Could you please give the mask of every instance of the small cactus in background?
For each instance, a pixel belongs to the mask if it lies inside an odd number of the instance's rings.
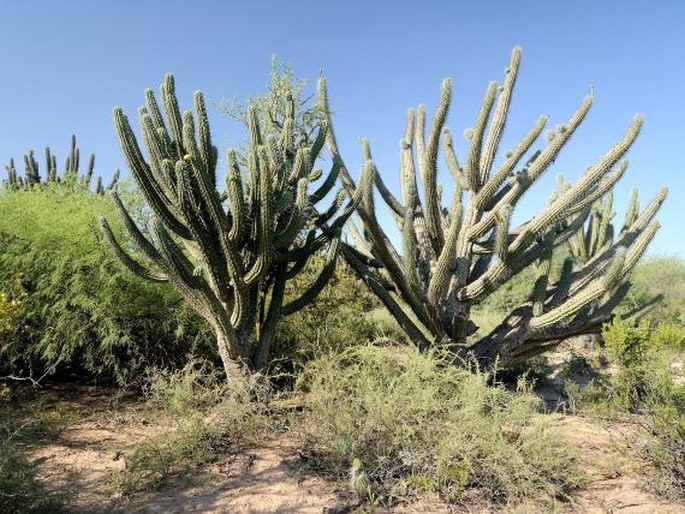
[[[113,198],[140,255],[133,255],[116,241],[106,220],[102,220],[103,232],[121,261],[134,273],[153,281],[170,282],[189,304],[215,330],[219,353],[228,377],[238,371],[237,362],[259,368],[267,366],[276,325],[281,317],[297,311],[313,301],[333,273],[343,226],[371,184],[362,187],[346,201],[345,192],[335,195],[329,208],[319,213],[315,206],[330,195],[341,170],[335,161],[326,175],[315,165],[331,128],[320,122],[315,138],[303,141],[295,136],[296,103],[290,95],[284,107],[283,121],[278,129],[265,134],[254,106],[246,114],[250,144],[244,154],[230,148],[227,153],[228,172],[225,188],[218,184],[216,174],[218,151],[212,143],[204,96],[199,90],[194,95],[194,111],[181,112],[177,101],[173,76],[168,74],[161,88],[164,117],[152,90],[145,90],[145,105],[138,110],[142,136],[148,156],[143,155],[126,115],[121,108],[114,108],[115,127],[129,167],[154,215],[151,236],[143,235],[114,191]],[[325,265],[320,275],[292,301],[284,302],[285,283],[302,272],[311,256],[324,250],[327,254]],[[141,263],[138,256],[144,256],[149,263]]]
[[[81,174],[79,170],[80,166],[80,151],[76,144],[76,137],[72,134],[70,155],[67,157],[62,174],[57,171],[57,159],[48,146],[45,151],[46,174],[44,178],[40,175],[39,164],[32,149],[24,157],[24,164],[25,168],[23,177],[18,173],[12,158],[6,166],[7,177],[3,182],[4,187],[9,190],[30,189],[37,187],[44,187],[50,184],[57,184],[67,187],[78,187],[89,188],[92,182],[95,160],[94,154],[90,155],[86,170]],[[95,189],[96,194],[103,194],[116,186],[119,178],[119,170],[117,170],[108,186],[104,187],[100,176],[96,179]]]
[[[494,167],[522,54],[519,48],[514,50],[501,87],[491,82],[474,126],[463,133],[470,143],[465,162],[459,163],[451,134],[445,123],[452,96],[451,80],[443,81],[441,97],[427,135],[425,107],[409,110],[400,150],[400,197],[396,197],[385,184],[374,163],[368,141],[362,140],[365,174],[371,174],[378,192],[393,214],[402,237],[402,248],[396,248],[377,218],[373,191],[366,191],[356,213],[363,231],[353,222],[348,226],[356,244],[342,246],[342,256],[392,313],[406,333],[422,347],[447,343],[461,356],[471,355],[486,365],[508,365],[548,350],[565,338],[597,330],[628,291],[630,273],[660,226],[653,219],[668,193],[664,188],[640,214],[635,193],[623,229],[617,235],[612,227],[612,189],[628,167],[628,160],[621,160],[638,135],[644,120],[637,115],[623,137],[572,185],[563,182],[552,203],[519,227],[512,227],[512,211],[525,192],[548,169],[588,113],[594,98],[589,94],[568,121],[547,134],[547,143],[542,150],[530,151],[547,123],[547,116],[539,118],[514,150],[506,152],[502,163]],[[536,279],[529,300],[512,311],[492,332],[473,344],[468,338],[478,329],[471,320],[471,308],[528,266],[536,266]],[[348,195],[360,193],[341,157],[332,131],[328,133],[328,144]],[[443,187],[437,183],[440,146],[454,183],[449,206],[442,205]],[[567,244],[572,252],[556,282],[549,278],[554,251]],[[422,199],[417,177],[421,180]]]

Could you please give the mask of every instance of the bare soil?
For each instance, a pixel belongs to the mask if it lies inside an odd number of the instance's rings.
[[[155,493],[138,493],[128,497],[123,495],[115,476],[124,469],[124,454],[145,437],[162,432],[165,428],[149,421],[144,404],[134,398],[120,398],[113,403],[113,390],[88,387],[59,387],[46,390],[46,410],[59,403],[61,409],[73,414],[73,419],[54,436],[31,444],[31,452],[40,464],[40,478],[53,488],[67,490],[70,494],[69,512],[80,513],[283,513],[337,513],[374,511],[369,509],[360,510],[356,501],[345,485],[314,473],[303,465],[295,447],[285,434],[276,435],[265,444],[213,464],[200,475],[190,480],[173,479]],[[622,445],[629,426],[607,425],[570,415],[560,415],[555,425],[581,448],[583,465],[591,476],[590,484],[576,493],[571,504],[559,506],[561,512],[614,513],[685,513],[685,504],[664,500],[641,488],[640,464],[628,456]],[[485,507],[466,509],[447,505],[436,499],[424,499],[417,503],[389,510],[378,508],[375,512],[417,513],[494,512]]]

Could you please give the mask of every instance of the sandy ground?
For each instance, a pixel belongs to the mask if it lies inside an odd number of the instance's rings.
[[[40,478],[51,486],[70,491],[72,496],[69,513],[181,513],[190,512],[213,513],[332,513],[358,512],[353,497],[344,487],[304,469],[293,445],[282,435],[276,436],[266,444],[212,465],[202,476],[190,481],[171,481],[154,493],[141,493],[125,498],[113,477],[124,468],[124,453],[143,438],[159,431],[160,427],[146,420],[145,410],[137,401],[124,399],[112,406],[111,391],[88,388],[70,391],[65,401],[63,391],[58,396],[70,411],[78,413],[75,421],[71,422],[53,438],[36,444],[31,451],[40,464]],[[580,417],[564,416],[554,423],[581,447],[584,466],[592,477],[591,484],[574,496],[574,505],[566,506],[565,511],[595,513],[685,513],[685,504],[664,501],[640,488],[637,471],[621,450],[622,430],[615,427],[605,427]],[[426,499],[423,503],[378,512],[414,513],[491,512],[486,509],[459,509]]]

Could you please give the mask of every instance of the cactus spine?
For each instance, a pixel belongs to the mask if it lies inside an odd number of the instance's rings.
[[[358,207],[357,217],[364,231],[350,224],[356,245],[342,245],[342,255],[392,313],[409,336],[423,346],[448,342],[460,356],[471,354],[488,366],[497,360],[506,366],[550,348],[564,338],[597,329],[628,290],[630,273],[656,232],[659,223],[652,221],[667,194],[664,188],[641,214],[634,193],[621,234],[613,235],[612,189],[629,165],[623,158],[638,135],[644,120],[637,115],[623,137],[572,185],[563,182],[553,201],[537,215],[517,227],[510,227],[514,207],[531,185],[548,169],[584,119],[592,104],[593,96],[586,96],[567,122],[549,133],[545,148],[531,152],[548,119],[541,116],[513,151],[505,152],[502,164],[495,164],[520,63],[521,49],[514,49],[501,86],[491,82],[473,128],[464,133],[471,143],[463,166],[458,160],[450,131],[444,126],[452,97],[450,80],[444,80],[438,105],[427,136],[425,107],[408,110],[405,136],[401,142],[400,173],[401,198],[394,198],[377,171],[367,142],[363,142],[364,168],[372,170],[378,192],[395,216],[403,241],[401,251],[395,248],[377,220],[372,192]],[[538,274],[529,300],[512,311],[492,332],[473,344],[468,341],[478,328],[470,321],[471,308],[518,273],[535,263]],[[437,159],[439,143],[454,181],[452,204],[445,208],[440,202],[441,185],[437,184]],[[353,195],[357,186],[343,163],[331,131],[327,141],[347,191]],[[564,262],[558,281],[549,279],[553,251],[567,244],[573,258]],[[418,195],[417,174],[422,184],[423,198]]]
[[[314,206],[329,195],[337,179],[340,167],[335,162],[314,192],[309,194],[309,187],[324,174],[314,167],[330,128],[323,122],[318,125],[318,135],[313,142],[297,141],[292,130],[296,112],[295,100],[288,96],[282,126],[273,133],[264,133],[255,108],[249,108],[247,115],[249,146],[243,155],[230,148],[227,155],[228,172],[225,190],[218,191],[216,172],[218,153],[212,143],[204,97],[198,90],[194,95],[194,114],[189,111],[181,112],[177,101],[173,76],[167,75],[161,89],[164,117],[152,90],[145,90],[145,103],[138,114],[148,158],[144,157],[127,117],[121,108],[114,108],[115,125],[128,166],[155,216],[151,238],[146,237],[135,224],[117,195],[112,194],[139,254],[131,255],[115,240],[106,220],[102,220],[102,231],[124,264],[132,271],[146,278],[171,283],[191,306],[215,330],[219,352],[228,376],[235,372],[240,362],[259,368],[267,365],[275,328],[280,317],[301,309],[315,298],[331,273],[340,245],[341,229],[362,197],[363,188],[345,203],[342,195],[337,195],[331,208],[320,215]],[[285,282],[296,276],[311,256],[328,246],[325,268],[320,276],[293,301],[284,305]]]

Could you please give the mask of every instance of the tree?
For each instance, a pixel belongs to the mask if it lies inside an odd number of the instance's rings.
[[[464,166],[458,161],[450,131],[444,126],[452,96],[450,79],[443,81],[440,100],[426,138],[426,108],[410,109],[401,146],[400,199],[389,191],[375,167],[368,141],[362,141],[365,175],[373,175],[376,188],[396,219],[402,238],[402,249],[395,248],[377,218],[373,191],[367,188],[356,212],[363,231],[350,226],[356,244],[342,246],[342,255],[391,312],[409,336],[421,346],[448,344],[461,356],[471,355],[489,367],[496,361],[506,366],[551,348],[562,339],[597,329],[628,290],[630,273],[660,226],[653,219],[667,194],[666,188],[639,214],[635,197],[621,232],[615,236],[611,223],[611,190],[626,170],[629,161],[621,160],[637,136],[644,120],[637,115],[624,136],[571,186],[565,183],[554,199],[543,211],[516,228],[510,227],[514,207],[531,185],[546,171],[584,119],[593,101],[592,95],[586,97],[567,123],[548,133],[548,142],[542,150],[530,151],[547,122],[546,115],[540,118],[498,167],[493,165],[497,156],[520,63],[521,49],[515,48],[501,86],[490,82],[475,126],[465,134],[471,142]],[[537,268],[537,277],[528,300],[516,308],[493,331],[472,345],[466,339],[478,329],[470,319],[471,308],[530,265]],[[340,155],[333,131],[329,131],[327,142],[348,194],[361,194]],[[446,208],[441,201],[443,188],[437,183],[439,146],[455,182],[450,205]],[[552,253],[569,241],[578,259],[567,259],[556,282],[549,277]],[[423,195],[421,199],[416,176],[420,177]],[[330,128],[331,122],[326,104],[324,113]]]
[[[171,283],[189,304],[215,331],[218,350],[228,377],[237,371],[239,361],[258,368],[267,365],[277,322],[282,317],[297,311],[312,301],[324,286],[334,269],[342,228],[370,184],[369,179],[362,179],[362,185],[345,205],[346,194],[339,190],[329,208],[319,213],[314,206],[328,196],[337,181],[340,168],[335,162],[313,193],[308,186],[322,178],[323,170],[315,166],[330,128],[322,119],[314,138],[296,138],[297,107],[291,95],[287,97],[278,130],[265,133],[259,123],[260,114],[253,105],[246,113],[250,143],[242,160],[235,149],[229,149],[227,182],[224,191],[218,191],[216,173],[218,151],[212,144],[204,97],[199,90],[194,95],[194,116],[189,110],[181,113],[175,93],[174,78],[168,74],[161,88],[164,118],[152,90],[145,90],[145,106],[140,108],[139,117],[148,158],[144,157],[122,108],[114,108],[115,126],[128,164],[154,214],[150,239],[141,232],[115,192],[113,197],[131,237],[150,263],[141,263],[115,240],[106,220],[102,219],[102,230],[121,261],[132,271],[150,280]],[[311,256],[325,248],[327,252],[326,264],[316,279],[294,300],[284,304],[285,283],[299,274]]]

